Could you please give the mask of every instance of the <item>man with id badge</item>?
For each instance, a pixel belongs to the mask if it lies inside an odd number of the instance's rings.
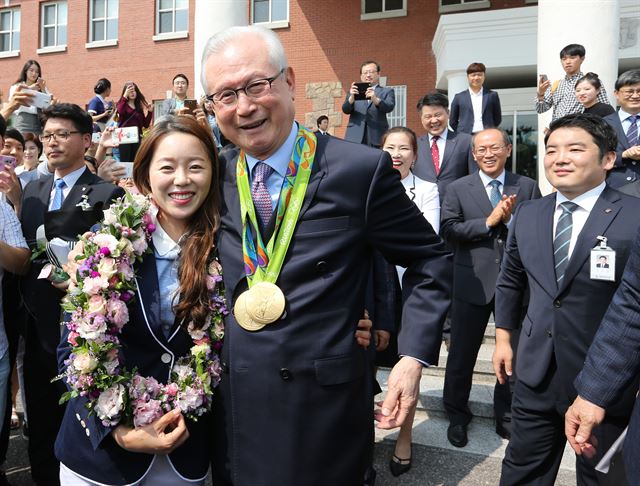
[[[618,285],[640,222],[638,215],[640,200],[620,193],[606,185],[605,180],[615,161],[616,135],[612,128],[600,118],[587,114],[572,114],[554,121],[545,139],[544,174],[557,191],[541,199],[522,202],[513,218],[496,289],[496,348],[493,359],[496,374],[502,383],[511,373],[512,353],[509,336],[520,323],[521,303],[528,289],[530,297],[518,344],[517,377],[512,402],[512,430],[502,467],[501,485],[527,484],[554,485],[566,441],[564,434],[564,414],[577,395],[573,382],[582,367],[585,357]],[[622,431],[631,415],[637,380],[619,400],[607,410],[607,419],[593,431],[600,445],[596,456],[576,456],[577,484],[596,485],[604,476],[593,468]]]

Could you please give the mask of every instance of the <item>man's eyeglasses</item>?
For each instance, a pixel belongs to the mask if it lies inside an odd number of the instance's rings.
[[[620,94],[624,97],[627,98],[631,98],[634,94],[640,96],[640,88],[632,89],[624,89],[624,88],[619,90]]]
[[[489,151],[494,154],[501,152],[505,147],[505,145],[499,145],[501,146],[494,145],[496,146],[484,147],[480,147],[475,150],[475,154],[482,156],[486,155]]]
[[[217,105],[221,105],[225,107],[231,107],[236,105],[238,98],[239,92],[244,92],[246,96],[253,99],[257,99],[265,95],[270,91],[272,83],[284,72],[284,67],[273,77],[254,80],[245,85],[244,87],[236,89],[226,89],[210,95],[205,96],[207,99]]]
[[[38,137],[42,143],[49,143],[53,140],[65,141],[68,140],[71,134],[82,133],[79,131],[58,131],[60,132],[47,133],[43,133]]]

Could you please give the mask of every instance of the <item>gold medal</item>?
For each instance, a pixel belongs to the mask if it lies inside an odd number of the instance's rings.
[[[247,313],[253,321],[265,325],[270,324],[278,320],[284,312],[285,308],[285,298],[281,289],[275,284],[263,281],[255,284],[246,292],[246,299],[244,303]]]
[[[238,297],[235,303],[233,311],[235,319],[241,327],[248,331],[257,331],[263,328],[265,325],[255,321],[248,313],[246,307],[246,302],[248,291],[245,291]]]

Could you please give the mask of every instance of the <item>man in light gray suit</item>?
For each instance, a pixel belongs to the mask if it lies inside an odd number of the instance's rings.
[[[365,61],[361,66],[361,83],[370,83],[364,94],[364,99],[356,99],[361,94],[356,83],[352,83],[348,94],[342,106],[342,111],[350,116],[345,138],[347,140],[375,147],[380,147],[380,138],[388,129],[387,113],[393,111],[395,104],[395,94],[392,88],[384,88],[379,85],[380,67],[376,61]]]

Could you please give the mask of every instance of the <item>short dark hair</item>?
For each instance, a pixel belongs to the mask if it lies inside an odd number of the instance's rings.
[[[185,74],[179,73],[175,75],[172,80],[172,85],[175,80],[179,78],[183,78],[186,82],[188,86],[189,84],[189,80]]]
[[[99,94],[103,93],[109,89],[111,88],[111,83],[108,79],[104,78],[100,78],[94,87],[94,93]]]
[[[0,137],[4,137],[7,127],[6,121],[2,115],[0,115]]]
[[[326,119],[328,121],[329,119],[327,115],[322,115],[318,117],[316,121],[318,127],[319,127],[321,122]]]
[[[574,56],[585,57],[586,52],[584,46],[579,44],[569,44],[563,48],[560,52],[560,58],[570,56]]]
[[[381,139],[380,146],[383,147],[389,135],[396,133],[401,133],[405,134],[409,137],[410,143],[415,156],[418,150],[417,145],[417,139],[416,135],[414,131],[407,127],[401,126],[397,126],[388,130],[382,135]]]
[[[25,144],[25,140],[23,136],[20,131],[14,128],[8,128],[3,136],[5,140],[9,138],[12,139],[16,140],[21,143],[24,151]]]
[[[577,88],[578,85],[583,82],[587,82],[590,84],[597,90],[601,89],[602,84],[600,79],[599,79],[598,75],[592,72],[588,72],[576,82],[575,87]]]
[[[550,124],[549,129],[545,136],[544,141],[546,147],[550,135],[559,128],[579,128],[584,130],[590,134],[595,144],[598,146],[600,158],[602,159],[606,153],[615,152],[618,141],[615,130],[605,121],[599,116],[587,113],[575,113],[557,119]]]
[[[629,70],[621,74],[617,79],[615,83],[615,90],[617,91],[621,88],[625,86],[634,85],[640,83],[640,69],[632,69],[634,70]]]
[[[474,62],[469,65],[466,71],[467,75],[480,72],[485,73],[486,71],[486,66],[482,63],[478,62]]]
[[[424,95],[417,103],[417,110],[420,112],[424,106],[440,106],[444,108],[448,111],[449,105],[449,101],[447,96],[437,91],[433,91]]]
[[[367,65],[373,64],[376,66],[377,72],[380,72],[381,68],[379,64],[376,61],[370,60],[363,62],[360,67],[360,72],[362,72],[362,69]]]
[[[78,105],[69,103],[57,103],[44,109],[41,116],[41,122],[43,127],[49,119],[54,118],[66,119],[71,121],[76,129],[83,134],[91,134],[93,130],[93,121],[90,115]]]

